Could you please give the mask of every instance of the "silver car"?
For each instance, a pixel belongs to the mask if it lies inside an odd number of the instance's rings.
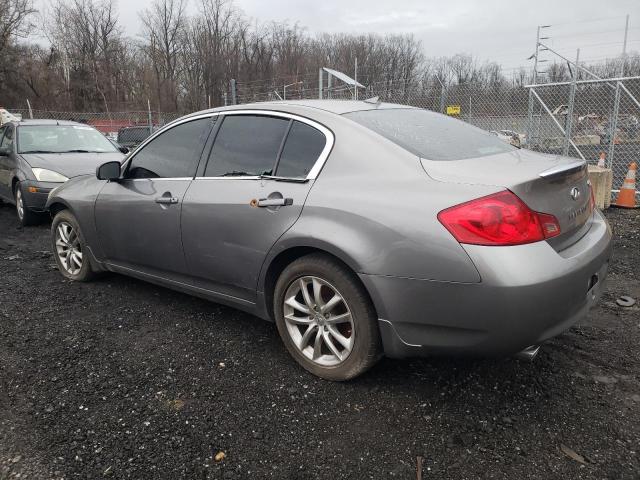
[[[0,200],[15,204],[18,221],[24,226],[36,224],[41,220],[48,194],[55,187],[73,177],[92,173],[97,166],[109,160],[122,160],[127,149],[120,149],[94,128],[88,125],[69,121],[47,120],[25,120],[19,122],[13,121],[0,125]]]
[[[605,219],[594,207],[585,163],[566,157],[544,155],[512,147],[492,135],[460,121],[422,109],[364,101],[319,100],[242,105],[199,112],[174,121],[148,138],[123,163],[109,161],[98,168],[95,176],[75,177],[51,192],[46,205],[53,214],[52,239],[60,272],[71,280],[86,281],[99,271],[118,272],[229,305],[275,322],[286,348],[303,367],[322,378],[344,381],[365,372],[384,354],[391,357],[439,354],[506,355],[522,352],[533,355],[540,343],[564,331],[586,313],[600,295],[611,255],[611,231]]]

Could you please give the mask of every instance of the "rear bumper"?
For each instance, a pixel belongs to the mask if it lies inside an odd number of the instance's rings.
[[[465,249],[478,269],[482,279],[480,283],[454,283],[360,274],[361,278],[371,295],[380,318],[379,323],[385,353],[392,357],[401,357],[440,354],[510,355],[560,334],[585,315],[601,295],[611,253],[611,231],[602,214],[596,211],[593,216],[591,228],[576,244],[558,253],[547,242],[511,247],[487,247],[464,245]]]

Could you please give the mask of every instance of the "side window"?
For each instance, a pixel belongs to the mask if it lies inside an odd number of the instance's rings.
[[[14,130],[11,126],[7,126],[4,132],[4,136],[3,138],[0,132],[0,137],[2,137],[1,144],[0,142],[0,147],[6,148],[10,149],[13,144]]]
[[[311,126],[301,122],[294,121],[286,140],[275,174],[282,177],[293,177],[302,178],[306,177],[318,159],[324,148],[326,143],[326,137],[322,132]]]
[[[272,174],[282,143],[283,138],[289,125],[289,119],[265,116],[243,115],[226,115],[214,143],[204,175],[208,177],[229,176],[250,176],[264,174]]]
[[[0,146],[2,146],[2,144],[3,136],[7,127],[5,126],[0,126]]]
[[[178,125],[162,133],[147,144],[133,156],[127,174],[127,178],[161,178],[192,177],[195,173],[202,145],[206,139],[211,124],[212,118],[203,118]]]

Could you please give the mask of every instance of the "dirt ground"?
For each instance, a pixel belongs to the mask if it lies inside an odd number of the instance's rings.
[[[459,359],[383,360],[369,373],[350,383],[329,383],[306,374],[285,352],[274,326],[244,313],[121,276],[108,274],[89,284],[68,283],[56,270],[49,246],[49,225],[20,229],[10,206],[0,206],[0,479],[123,478],[257,479],[416,478],[416,457],[424,457],[423,479],[639,479],[640,472],[640,307],[623,308],[615,304],[616,297],[627,294],[640,301],[640,211],[609,210],[606,214],[615,232],[615,255],[603,300],[582,323],[545,345],[533,364],[509,358],[497,360]],[[217,453],[224,452],[224,460],[214,460]]]

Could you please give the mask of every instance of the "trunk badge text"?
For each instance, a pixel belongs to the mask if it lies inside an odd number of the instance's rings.
[[[580,190],[576,187],[573,187],[570,192],[570,195],[573,200],[576,201],[578,200],[581,194]]]

